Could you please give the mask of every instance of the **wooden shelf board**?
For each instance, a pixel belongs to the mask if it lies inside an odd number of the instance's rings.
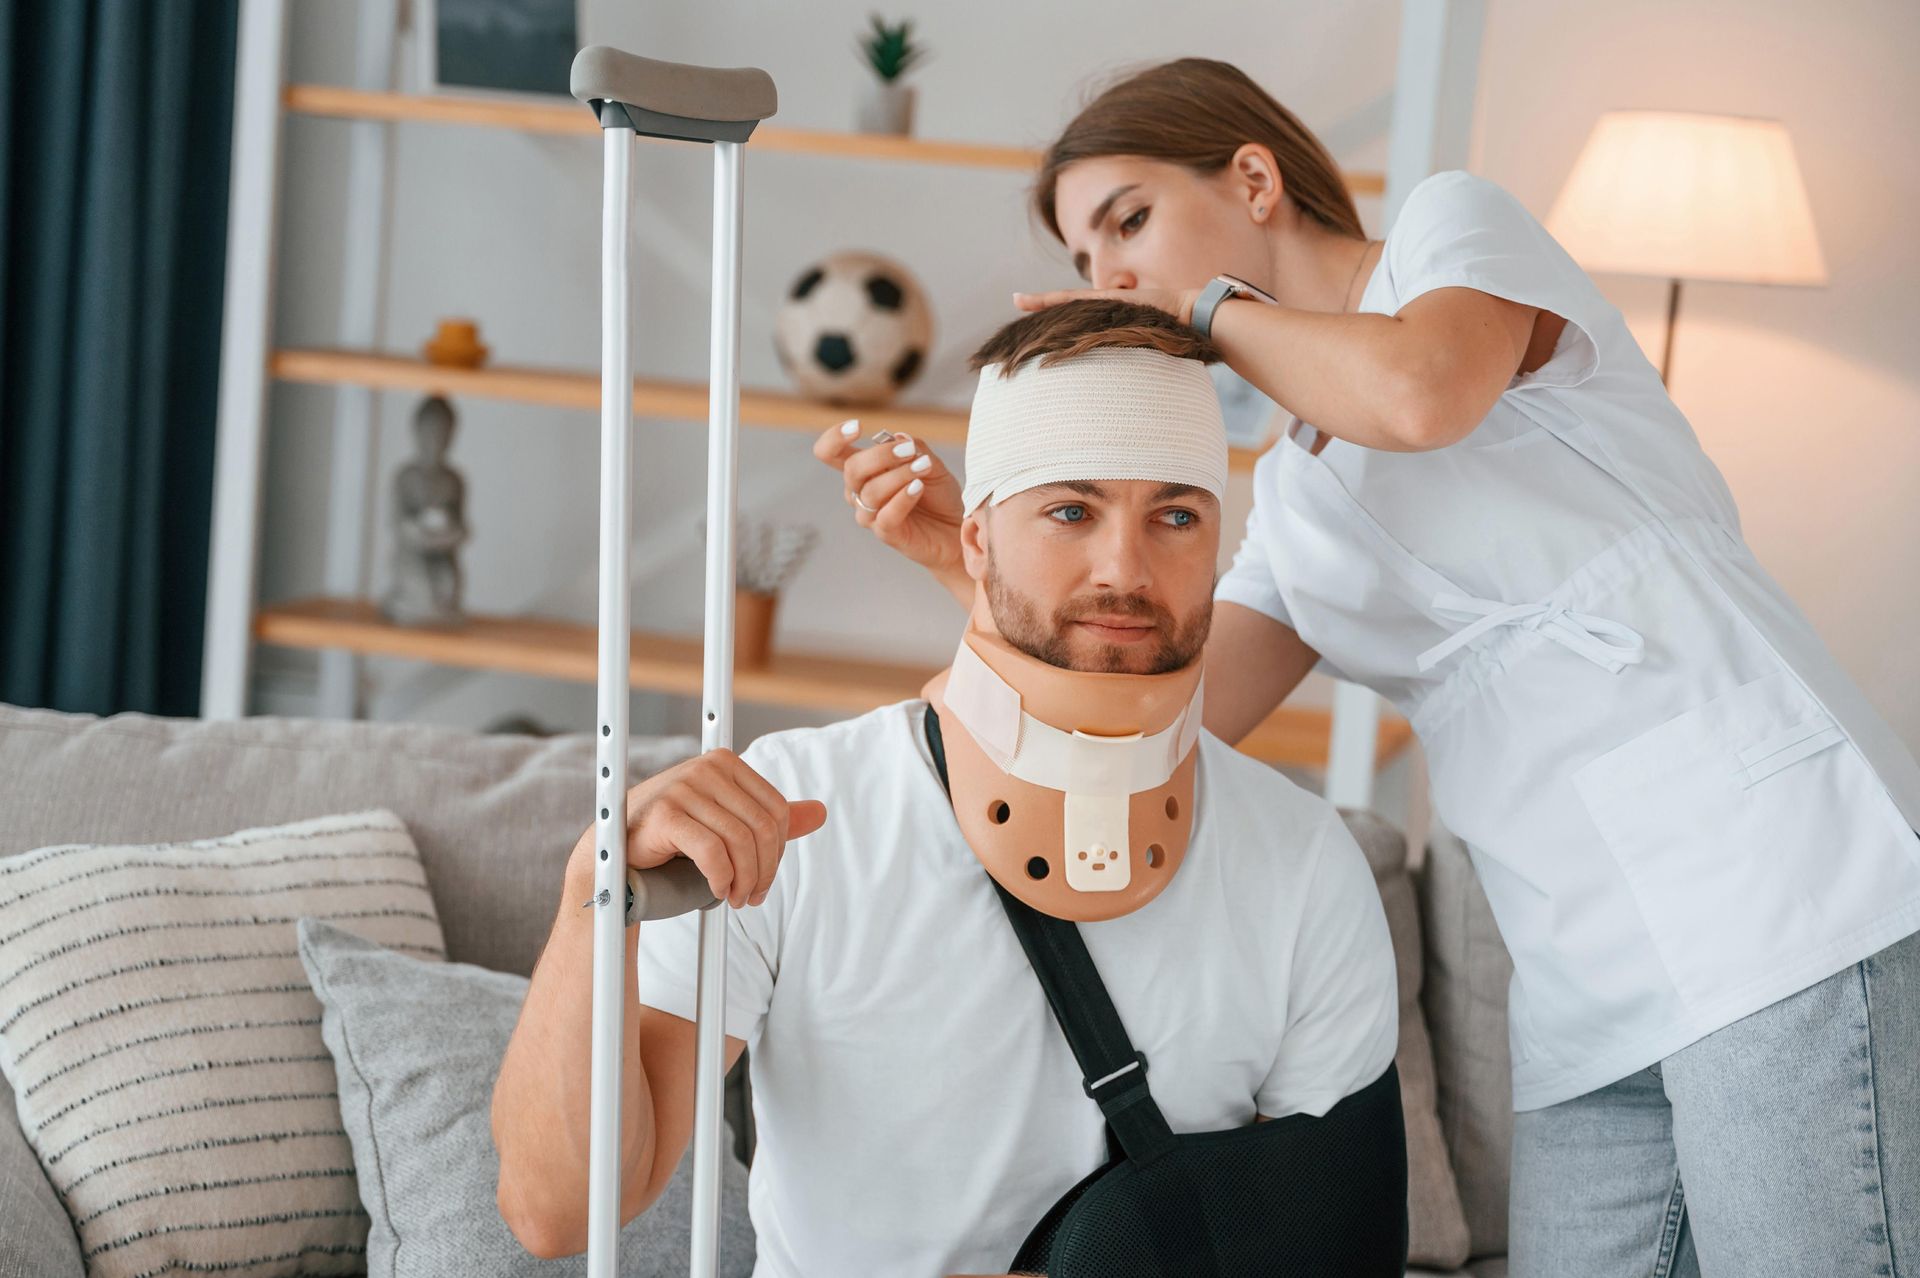
[[[390,623],[370,601],[317,598],[266,607],[256,615],[255,636],[263,642],[298,648],[337,649],[473,669],[505,671],[590,683],[598,678],[597,633],[593,626],[545,618],[477,616],[454,628],[411,627]],[[764,670],[736,669],[735,690],[739,699],[834,711],[861,711],[914,695],[932,671],[915,666],[777,652]],[[632,640],[630,676],[633,687],[699,696],[703,664],[700,640],[635,631]]]
[[[533,617],[473,617],[454,628],[408,627],[388,622],[370,601],[313,597],[269,606],[256,613],[254,632],[258,641],[294,648],[340,650],[425,661],[462,668],[502,671],[591,683],[597,679],[597,632],[591,625]],[[736,669],[734,690],[739,700],[855,714],[915,696],[934,671],[931,667],[776,650],[765,669]],[[1306,767],[1325,767],[1331,717],[1323,710],[1282,706],[1240,746],[1245,752],[1268,761]],[[630,676],[632,686],[698,697],[704,668],[698,639],[633,631]],[[1407,744],[1411,733],[1403,720],[1382,719],[1378,760],[1383,764]]]
[[[353,385],[382,389],[492,398],[598,412],[600,389],[599,374],[546,368],[493,366],[472,369],[432,364],[425,360],[365,352],[315,349],[282,349],[271,354],[268,372],[278,380],[311,384]],[[869,407],[828,405],[789,392],[744,389],[740,400],[742,424],[816,434],[849,417],[858,416],[865,434],[884,429],[934,443],[959,444],[965,440],[967,415],[964,411],[927,407]],[[636,378],[635,411],[639,416],[704,421],[708,412],[706,384]],[[1229,460],[1234,470],[1251,470],[1260,449],[1230,449]]]
[[[288,111],[329,118],[476,126],[543,134],[593,136],[602,130],[587,107],[569,102],[518,101],[451,94],[426,95],[363,90],[318,84],[287,85],[283,99]],[[802,129],[765,124],[756,127],[749,145],[760,150],[916,163],[1031,171],[1039,163],[1039,152],[1026,148],[884,135]]]
[[[449,94],[427,95],[365,90],[318,84],[288,84],[282,97],[288,110],[302,114],[340,119],[430,123],[498,128],[534,133],[586,136],[600,133],[600,127],[586,107],[568,102],[521,101]],[[803,129],[764,124],[755,130],[750,144],[754,149],[872,160],[1012,170],[1028,174],[1038,167],[1042,153],[1030,148],[848,132]],[[1356,172],[1345,175],[1354,195],[1377,196],[1384,192],[1384,176],[1378,173]]]
[[[316,384],[338,384],[501,399],[597,412],[600,400],[599,373],[529,367],[489,366],[474,369],[432,364],[422,359],[355,351],[287,348],[272,353],[268,372],[280,380]],[[964,440],[966,413],[938,408],[833,406],[785,392],[743,389],[740,420],[746,424],[816,433],[855,415],[868,433],[883,428],[931,441],[952,443]],[[636,378],[634,401],[638,415],[704,421],[708,410],[706,384]]]

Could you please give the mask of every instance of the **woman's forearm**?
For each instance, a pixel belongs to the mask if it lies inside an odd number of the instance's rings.
[[[1390,451],[1414,451],[1427,447],[1419,389],[1423,356],[1398,319],[1380,314],[1332,314],[1275,306],[1248,299],[1231,299],[1218,305],[1211,326],[1211,338],[1233,370],[1291,413],[1338,438],[1367,447]]]
[[[1210,331],[1231,367],[1286,409],[1335,438],[1383,451],[1421,451],[1449,446],[1474,430],[1504,393],[1538,339],[1537,361],[1544,364],[1560,329],[1535,331],[1542,311],[1467,287],[1447,286],[1425,292],[1391,316],[1374,313],[1335,314],[1278,307],[1246,299],[1231,299],[1218,306]]]
[[[1205,654],[1204,727],[1229,744],[1237,744],[1260,725],[1313,668],[1319,656],[1293,629],[1251,608],[1225,601],[1216,603]]]

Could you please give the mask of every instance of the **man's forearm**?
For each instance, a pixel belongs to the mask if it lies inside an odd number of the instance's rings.
[[[492,1130],[500,1162],[498,1206],[504,1220],[528,1250],[541,1257],[572,1255],[586,1248],[590,1142],[595,923],[611,908],[624,914],[624,904],[585,908],[595,889],[596,827],[588,827],[569,855],[556,919],[534,973],[493,1090]],[[817,831],[827,818],[819,800],[788,801],[730,750],[716,748],[666,769],[627,790],[626,865],[647,869],[684,857],[696,867],[717,899],[740,906],[765,897],[784,841]],[[619,1221],[624,1225],[662,1194],[690,1138],[694,1122],[698,1027],[690,1020],[640,1006],[638,999],[639,926],[624,929],[620,1100]],[[723,1071],[745,1050],[741,1039],[724,1036]]]
[[[570,861],[556,921],[536,968],[494,1090],[492,1120],[500,1162],[499,1206],[506,1221],[529,1249],[567,1256],[584,1247],[590,1130],[593,927],[596,910],[581,906],[593,893],[591,862],[577,857]],[[627,928],[623,949],[624,995],[621,1106],[622,1200],[632,1198],[651,1178],[655,1142],[652,1101],[639,1048],[636,962],[639,928]]]

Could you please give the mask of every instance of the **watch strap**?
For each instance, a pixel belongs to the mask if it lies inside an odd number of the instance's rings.
[[[1209,337],[1214,313],[1220,303],[1230,297],[1240,295],[1235,283],[1217,276],[1204,285],[1193,306],[1190,325],[1204,337]]]

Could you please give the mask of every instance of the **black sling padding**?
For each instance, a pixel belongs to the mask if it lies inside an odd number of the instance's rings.
[[[1288,1278],[1387,1278],[1403,1273],[1408,1249],[1407,1164],[1398,1074],[1392,1063],[1374,1082],[1340,1100],[1323,1116],[1296,1114],[1223,1131],[1174,1134],[1149,1092],[1146,1058],[1133,1047],[1076,924],[1041,914],[994,882],[995,888],[1083,1074],[1083,1088],[1105,1115],[1111,1159],[1081,1180],[1047,1210],[1019,1250],[1007,1272],[1062,1278],[1231,1278],[1254,1274]],[[929,704],[925,719],[926,738],[943,786],[949,781],[938,715]]]

